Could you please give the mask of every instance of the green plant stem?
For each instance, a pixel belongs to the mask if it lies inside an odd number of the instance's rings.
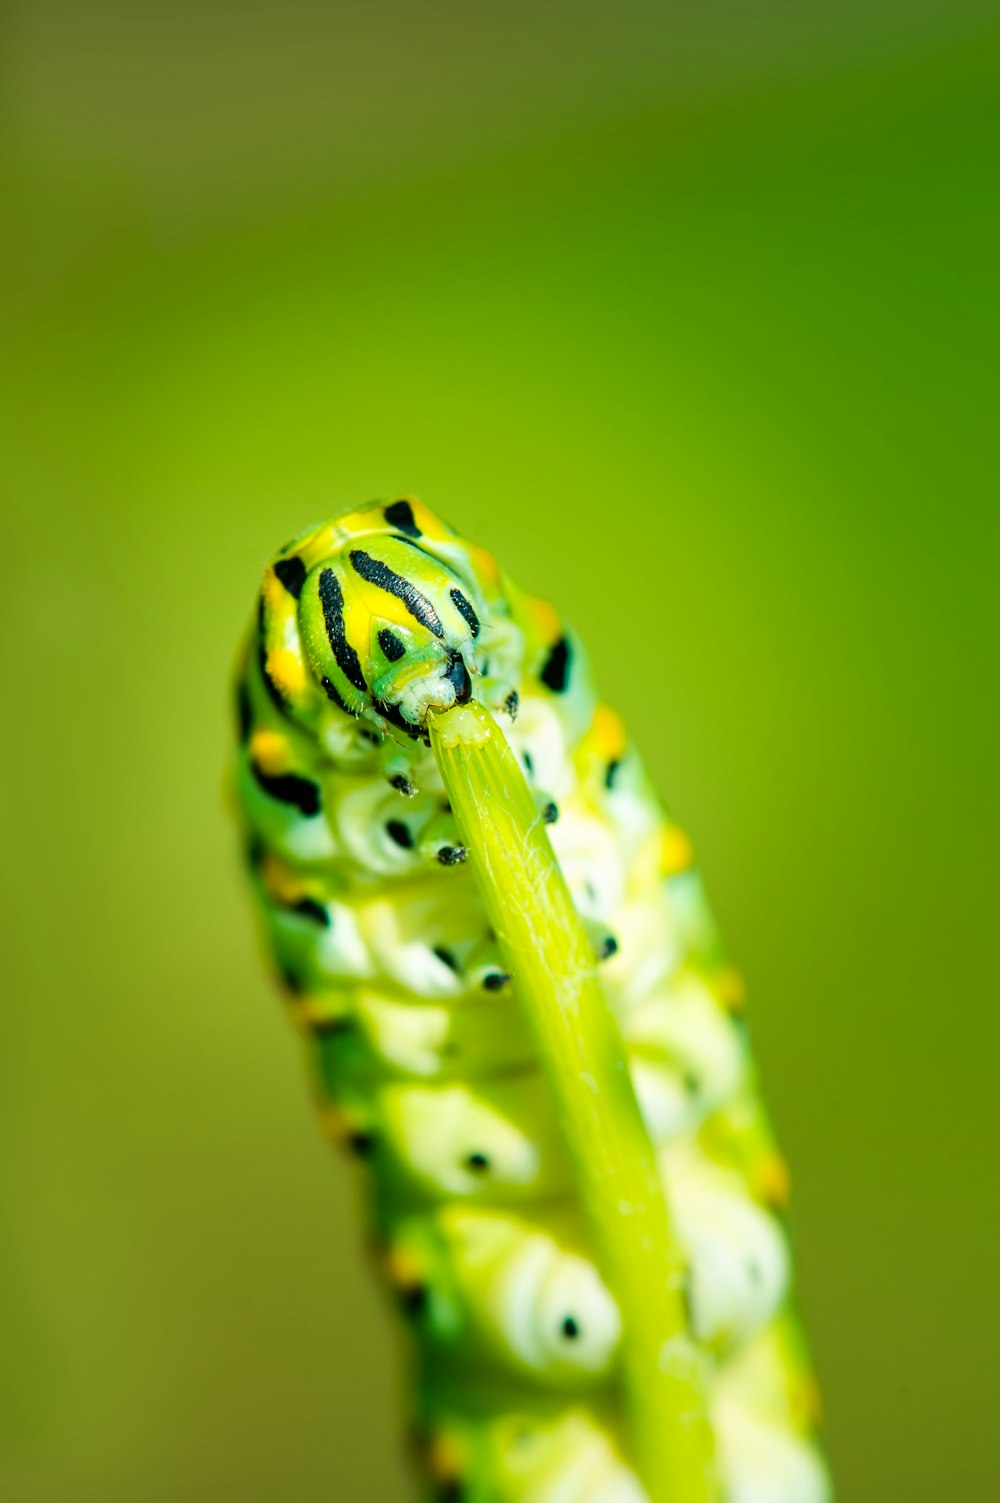
[[[671,1225],[652,1146],[637,1105],[618,1028],[596,973],[595,957],[518,763],[498,726],[483,708],[471,703],[430,718],[431,744],[505,962],[515,978],[517,995],[534,1031],[543,1068],[552,1089],[602,1272],[618,1303],[623,1325],[621,1365],[626,1410],[636,1465],[651,1503],[714,1503],[718,1494],[702,1361],[688,1332],[682,1259]]]

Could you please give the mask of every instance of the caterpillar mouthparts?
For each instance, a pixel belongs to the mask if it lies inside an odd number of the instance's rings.
[[[783,1214],[788,1179],[760,1095],[742,1017],[742,985],[727,960],[684,833],[659,805],[619,716],[596,697],[582,645],[549,605],[523,593],[486,554],[411,498],[356,509],[294,539],[268,568],[238,673],[236,782],[252,879],[271,956],[305,1047],[324,1126],[365,1165],[380,1271],[397,1296],[416,1351],[418,1455],[429,1497],[486,1503],[829,1503],[829,1482],[814,1436],[817,1390],[790,1297],[790,1256]]]
[[[390,676],[387,683],[378,686],[375,707],[390,719],[396,710],[408,724],[423,729],[430,711],[444,712],[456,705],[467,705],[472,695],[472,678],[461,653],[456,650],[439,655],[429,664],[421,664],[417,670],[410,666]],[[473,671],[479,673],[474,664]]]

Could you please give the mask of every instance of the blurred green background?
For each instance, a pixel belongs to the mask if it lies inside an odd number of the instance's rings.
[[[800,1290],[821,1369],[839,1497],[859,1503],[933,1503],[1000,1496],[995,1440],[997,1007],[996,489],[1000,24],[995,7],[958,0],[709,0],[705,3],[153,4],[21,0],[3,18],[3,508],[4,798],[0,1299],[0,1492],[14,1503],[330,1503],[406,1500],[394,1327],[365,1267],[353,1179],[313,1128],[295,1044],[262,971],[221,791],[228,749],[228,668],[263,562],[290,533],[348,503],[415,491],[572,616],[671,804],[694,834],[733,954],[749,977],[757,1051],[794,1174]]]

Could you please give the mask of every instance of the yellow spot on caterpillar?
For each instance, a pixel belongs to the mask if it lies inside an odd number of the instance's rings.
[[[272,618],[281,614],[287,595],[272,566],[269,566],[265,572],[262,589],[265,605],[265,615]],[[265,620],[265,627],[270,623]],[[264,634],[270,635],[269,631]]]
[[[419,1285],[422,1277],[422,1271],[412,1252],[404,1247],[393,1247],[387,1251],[384,1261],[384,1271],[386,1279],[394,1289],[406,1291]]]
[[[742,976],[735,968],[727,967],[718,972],[715,978],[715,994],[728,1012],[736,1014],[742,1012],[745,1006],[745,986]]]
[[[661,847],[661,872],[664,877],[671,877],[688,869],[693,861],[693,849],[687,834],[678,826],[670,823],[663,831]]]
[[[265,605],[262,643],[267,674],[281,693],[288,699],[294,699],[307,689],[308,679],[298,640],[297,602],[284,587],[270,566],[265,573],[262,592]]]
[[[294,699],[304,691],[307,685],[307,677],[305,667],[300,656],[289,648],[277,648],[267,653],[266,664],[268,674],[280,692],[290,699]]]
[[[438,1483],[456,1482],[460,1480],[463,1468],[463,1453],[455,1437],[442,1430],[431,1436],[427,1452],[427,1463],[429,1472],[434,1481]]]
[[[344,1108],[326,1101],[320,1106],[318,1114],[321,1129],[328,1140],[341,1146],[347,1145],[351,1132],[351,1124]]]
[[[455,537],[454,531],[441,522],[428,508],[413,496],[399,498],[408,501],[411,507],[415,524],[423,536],[433,541],[447,541]]]
[[[528,597],[526,604],[533,617],[541,638],[545,643],[556,643],[562,634],[562,623],[559,614],[547,601],[534,597]]]
[[[596,706],[591,723],[580,740],[573,754],[574,765],[581,782],[593,778],[604,787],[609,767],[621,760],[627,748],[627,733],[621,717],[608,705],[600,703]],[[654,870],[650,880],[656,880]]]
[[[272,564],[265,572],[262,589],[265,608],[265,642],[285,639],[287,622],[294,621],[297,630],[298,604],[279,579]]]
[[[609,763],[621,759],[627,747],[627,734],[621,717],[608,705],[602,703],[597,706],[594,717],[587,735],[588,743],[592,738],[594,751],[603,760]]]
[[[278,902],[286,905],[296,903],[305,893],[305,886],[294,870],[270,853],[262,859],[259,869],[260,879],[266,892]]]
[[[262,772],[269,776],[277,776],[289,770],[290,759],[288,743],[280,733],[271,730],[261,729],[253,733],[250,742],[250,751],[251,759]]]
[[[501,572],[499,566],[493,556],[484,549],[473,545],[468,545],[468,552],[474,571],[481,582],[493,588],[499,586],[501,578]]]
[[[753,1166],[751,1172],[751,1179],[753,1190],[762,1201],[774,1210],[782,1210],[788,1205],[791,1189],[791,1179],[787,1163],[783,1156],[774,1149],[761,1156]]]
[[[374,1141],[368,1122],[353,1111],[331,1101],[320,1099],[318,1112],[321,1128],[328,1140],[340,1147],[350,1149],[361,1158],[371,1151]]]

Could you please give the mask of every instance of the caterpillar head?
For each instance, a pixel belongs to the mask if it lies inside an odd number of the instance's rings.
[[[275,603],[281,608],[280,590],[294,597],[293,630],[310,677],[340,709],[388,724],[416,738],[424,733],[428,713],[468,702],[479,670],[475,655],[482,606],[472,578],[447,530],[421,507],[399,502],[350,515],[293,544],[273,567]]]

